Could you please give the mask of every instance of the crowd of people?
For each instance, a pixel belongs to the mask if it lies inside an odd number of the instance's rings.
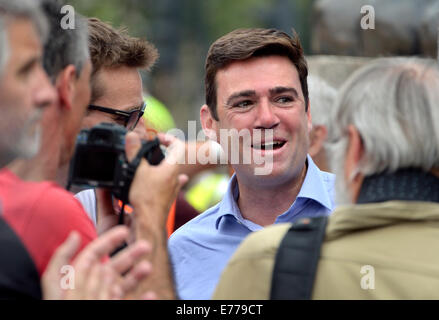
[[[188,155],[187,143],[165,133],[156,134],[167,155],[157,166],[142,158],[135,171],[128,198],[133,212],[126,215],[111,190],[104,188],[87,189],[75,194],[65,189],[78,132],[105,122],[126,128],[124,145],[127,162],[136,163],[144,141],[150,139],[143,116],[146,106],[140,71],[151,69],[159,55],[154,45],[100,20],[75,14],[75,29],[62,28],[62,2],[57,0],[0,0],[0,299],[438,299],[434,284],[439,278],[436,262],[439,258],[434,242],[439,236],[439,128],[439,64],[434,59],[414,57],[393,57],[376,59],[360,68],[337,91],[317,76],[308,76],[308,67],[298,34],[289,35],[281,30],[257,28],[234,30],[216,40],[208,50],[205,66],[205,103],[200,110],[200,120],[206,135],[221,144],[230,158],[235,153],[240,161],[229,161],[232,174],[221,201],[201,214],[191,216],[175,232],[168,224],[181,188],[194,170],[180,160]],[[224,131],[250,132],[252,143],[225,143],[219,139]],[[254,159],[248,163],[244,160],[248,150],[254,155],[269,161],[271,170],[263,175],[255,172],[264,165]]]

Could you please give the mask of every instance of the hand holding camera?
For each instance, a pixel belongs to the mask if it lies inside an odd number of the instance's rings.
[[[115,124],[107,123],[102,123],[89,129],[82,130],[78,136],[76,146],[75,153],[70,166],[69,175],[69,184],[85,186],[109,188],[115,197],[125,203],[128,203],[128,194],[131,183],[141,158],[144,157],[151,165],[157,165],[163,160],[164,156],[160,148],[160,144],[158,139],[150,141],[143,141],[136,157],[129,162],[125,154],[125,138],[127,131],[124,127]]]
[[[129,200],[135,209],[137,223],[142,222],[146,222],[149,224],[151,220],[155,220],[161,230],[165,227],[168,213],[172,204],[181,188],[188,180],[187,175],[179,173],[179,158],[185,156],[185,143],[172,136],[159,133],[158,137],[161,144],[167,147],[167,156],[158,166],[152,166],[143,159],[137,170],[132,186],[129,193]],[[134,157],[137,151],[140,147],[140,139],[136,134],[130,133],[127,137],[126,151],[128,158]],[[138,208],[144,208],[145,215],[140,216]]]
[[[69,173],[69,184],[104,188],[110,190],[113,195],[124,203],[129,203],[135,206],[146,206],[151,211],[165,212],[156,216],[162,217],[157,221],[160,225],[165,225],[168,211],[180,188],[187,180],[187,176],[178,174],[178,158],[184,156],[185,148],[184,143],[172,136],[159,134],[159,138],[151,141],[141,141],[138,135],[133,132],[127,133],[126,129],[118,125],[107,123],[102,123],[88,130],[82,130],[78,137],[74,156],[71,163]],[[167,147],[169,152],[168,157],[163,162],[164,156],[160,148],[160,143]],[[131,188],[133,179],[138,176],[138,182]]]

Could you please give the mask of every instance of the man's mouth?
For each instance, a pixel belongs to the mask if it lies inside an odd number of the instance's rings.
[[[270,142],[262,143],[257,144],[259,143],[252,144],[252,148],[259,150],[274,150],[282,148],[286,141],[274,141]]]

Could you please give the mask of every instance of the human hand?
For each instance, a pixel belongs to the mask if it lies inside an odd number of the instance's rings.
[[[176,296],[167,249],[166,221],[171,206],[176,197],[179,190],[188,179],[186,175],[179,173],[179,161],[185,154],[185,148],[184,143],[171,136],[161,135],[158,136],[162,144],[169,147],[166,158],[157,166],[150,166],[146,160],[142,159],[136,171],[129,193],[129,200],[134,209],[134,219],[136,230],[136,238],[141,239],[146,239],[154,246],[149,259],[154,267],[154,271],[139,287],[139,293],[148,290],[153,290],[160,299],[175,299]],[[135,157],[141,146],[139,138],[135,133],[129,133],[126,138],[126,154],[129,162]]]
[[[59,299],[72,299],[76,300],[91,299],[121,299],[136,289],[138,283],[151,273],[151,265],[147,260],[139,260],[151,251],[150,245],[145,240],[140,240],[121,251],[107,262],[102,262],[102,259],[118,248],[128,236],[128,229],[124,226],[118,226],[105,233],[100,237],[96,239],[83,249],[71,263],[71,260],[79,248],[81,239],[79,234],[74,230],[67,239],[54,253],[45,272],[42,277],[43,298],[48,300]],[[139,298],[149,299],[154,298],[154,293],[148,291]],[[70,266],[66,275],[61,275],[62,266]],[[66,277],[73,282],[66,283]],[[67,288],[62,288],[64,283]]]
[[[152,222],[157,227],[161,229],[165,227],[168,213],[174,200],[176,199],[177,194],[180,189],[188,180],[187,176],[179,173],[178,163],[181,157],[184,157],[185,149],[185,144],[172,136],[160,134],[158,136],[162,145],[169,146],[167,156],[159,165],[155,166],[151,165],[143,158],[138,167],[129,192],[129,200],[134,208],[136,223],[140,220],[147,223],[150,227]],[[140,138],[133,132],[127,134],[126,139],[126,156],[130,162],[136,155],[141,146]]]

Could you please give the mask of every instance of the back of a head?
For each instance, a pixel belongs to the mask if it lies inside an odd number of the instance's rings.
[[[288,57],[297,69],[305,101],[306,109],[308,105],[308,94],[307,79],[308,71],[301,44],[299,38],[295,32],[292,37],[284,32],[274,29],[266,29],[256,28],[254,29],[241,29],[235,30],[221,37],[212,44],[208,52],[205,65],[205,85],[206,103],[210,109],[214,118],[218,120],[216,109],[216,87],[215,78],[218,71],[234,61],[246,60],[252,57],[261,57],[275,55]]]
[[[348,139],[346,132],[347,128],[351,123],[358,131],[363,143],[364,153],[358,169],[366,176],[383,172],[393,172],[399,169],[408,168],[418,168],[427,171],[439,167],[439,66],[436,60],[419,58],[382,58],[374,61],[355,72],[341,88],[336,102],[331,111],[331,119],[333,123],[333,129],[329,138],[332,142],[338,141],[339,150],[332,150],[333,153],[345,153]]]
[[[53,81],[63,69],[69,65],[74,65],[76,72],[76,76],[79,77],[83,67],[89,58],[89,54],[87,38],[88,36],[86,21],[80,15],[75,13],[74,20],[74,27],[70,29],[63,26],[61,22],[64,16],[61,12],[62,2],[57,0],[42,0],[42,8],[48,19],[50,31],[50,41],[47,41],[44,48],[44,59],[43,64],[46,71]]]
[[[7,34],[7,25],[11,19],[20,18],[30,19],[35,26],[43,44],[47,36],[47,21],[40,9],[38,0],[0,0],[0,77],[4,67],[9,57],[9,48]]]
[[[131,67],[138,69],[148,69],[153,66],[158,57],[158,50],[150,43],[143,39],[132,37],[128,35],[126,29],[115,29],[110,25],[96,18],[88,18],[89,38],[89,48],[93,67],[92,76],[92,95],[91,102],[97,100],[101,94],[99,84],[95,82],[96,74],[103,68]]]

